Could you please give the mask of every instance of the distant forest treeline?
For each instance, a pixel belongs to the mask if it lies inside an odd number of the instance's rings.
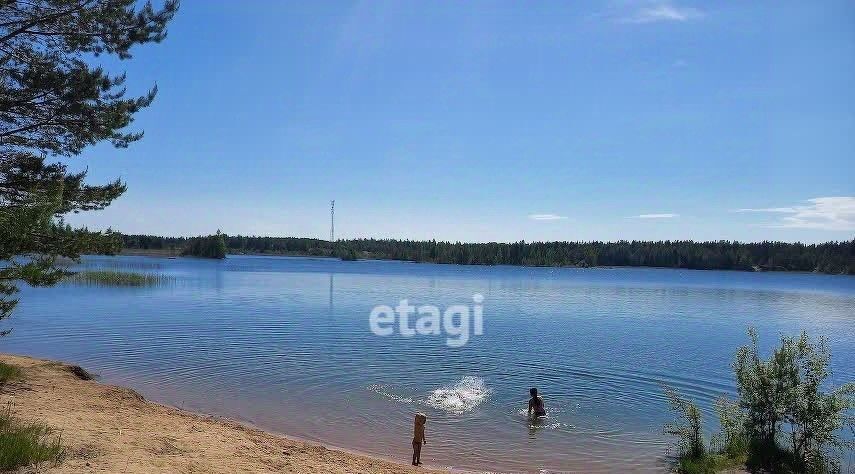
[[[855,240],[817,244],[774,242],[746,243],[727,241],[705,242],[683,241],[551,242],[483,243],[471,243],[382,239],[357,239],[332,242],[311,238],[234,236],[223,235],[229,253],[330,256],[351,260],[357,258],[389,259],[422,262],[461,264],[551,266],[636,266],[696,269],[810,271],[838,274],[855,274]],[[150,236],[146,235],[122,235],[125,249],[182,252],[196,238]]]

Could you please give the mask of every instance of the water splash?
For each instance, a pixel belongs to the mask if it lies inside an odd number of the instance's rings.
[[[552,430],[571,427],[571,425],[554,419],[554,417],[549,414],[533,419],[528,416],[527,408],[522,408],[517,411],[518,415],[525,419],[531,429],[547,429]]]
[[[374,384],[367,387],[370,391],[374,392],[384,397],[400,403],[410,404],[413,403],[413,399],[408,397],[404,397],[394,393],[390,390],[388,386],[380,384]]]
[[[439,409],[454,413],[464,413],[472,410],[480,405],[487,397],[490,391],[486,386],[483,379],[479,377],[469,376],[465,376],[452,386],[442,387],[432,391],[426,402],[430,406]]]

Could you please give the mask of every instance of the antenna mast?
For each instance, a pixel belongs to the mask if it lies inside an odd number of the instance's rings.
[[[331,218],[330,237],[330,242],[334,242],[335,241],[334,236],[334,207],[335,201],[331,199],[330,204],[330,214]]]

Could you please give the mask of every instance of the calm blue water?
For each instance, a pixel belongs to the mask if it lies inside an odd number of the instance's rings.
[[[746,327],[755,326],[766,350],[782,335],[804,331],[829,337],[835,384],[855,380],[855,278],[829,275],[635,269],[568,269],[458,266],[369,261],[346,262],[324,259],[233,256],[223,261],[137,257],[87,257],[82,267],[107,267],[162,274],[173,277],[166,285],[144,288],[116,288],[64,284],[51,289],[23,288],[21,305],[11,320],[14,332],[0,341],[0,351],[73,361],[101,375],[103,381],[131,386],[149,398],[188,409],[242,419],[263,428],[407,461],[411,451],[412,415],[419,410],[428,415],[425,462],[467,468],[524,471],[665,471],[667,439],[660,432],[670,417],[659,383],[667,383],[697,400],[714,429],[713,400],[722,394],[735,394],[730,367],[736,348],[747,342]],[[396,305],[402,297],[417,305],[471,305],[474,293],[483,294],[484,333],[460,348],[448,348],[444,336],[378,337],[369,330],[368,317],[374,305]],[[540,389],[551,415],[539,426],[531,427],[523,415],[531,385]]]

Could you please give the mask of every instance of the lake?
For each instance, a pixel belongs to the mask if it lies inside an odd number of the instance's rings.
[[[665,472],[667,439],[661,425],[672,419],[660,383],[671,385],[700,404],[710,430],[715,429],[714,399],[736,393],[730,366],[737,348],[748,342],[747,327],[755,327],[765,352],[784,334],[795,335],[803,330],[828,337],[832,352],[833,384],[855,380],[855,278],[846,276],[624,268],[591,269],[464,266],[304,258],[232,256],[223,261],[142,257],[92,257],[75,268],[107,268],[169,275],[163,285],[137,288],[98,287],[66,282],[54,288],[22,288],[20,306],[9,321],[14,331],[0,341],[0,351],[74,362],[99,375],[101,381],[129,386],[148,398],[190,410],[236,418],[265,429],[409,462],[414,412],[424,412],[428,419],[423,460],[431,465],[512,471]],[[473,306],[473,295],[483,295],[483,335],[471,334],[465,346],[449,347],[446,335],[378,336],[370,329],[369,316],[377,305],[396,306],[405,297],[412,305]],[[538,387],[545,400],[549,418],[532,427],[524,415],[530,387]]]

